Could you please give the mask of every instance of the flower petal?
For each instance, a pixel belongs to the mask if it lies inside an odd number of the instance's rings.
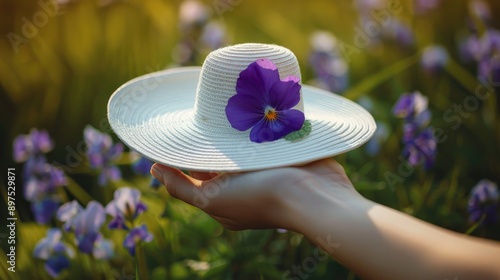
[[[77,236],[78,242],[78,249],[82,252],[87,254],[91,254],[93,250],[94,244],[95,241],[99,238],[100,234],[101,233],[95,232],[90,232],[92,233],[88,233],[81,235]]]
[[[232,127],[236,129],[241,131],[245,131],[252,127],[264,117],[264,112],[266,105],[262,100],[255,96],[250,95],[236,94],[229,99],[225,111],[226,111],[226,115]]]
[[[47,231],[47,236],[42,239],[36,244],[33,252],[33,256],[37,258],[47,260],[50,256],[54,246],[59,242],[62,236],[62,232],[57,228],[52,228]]]
[[[112,219],[108,225],[108,228],[113,229],[128,229],[128,227],[126,226],[124,218],[120,215],[117,215]]]
[[[91,233],[98,232],[105,220],[105,214],[103,206],[99,203],[95,201],[90,201],[85,210],[80,213],[79,215],[74,218],[72,225],[73,225],[73,229],[76,235],[85,235]]]
[[[66,203],[59,207],[59,208],[56,215],[58,220],[64,222],[66,222],[72,219],[81,212],[83,211],[83,209],[78,202],[78,201],[74,200]]]
[[[114,254],[114,249],[113,251],[114,246],[113,242],[111,240],[105,239],[101,236],[99,236],[99,238],[95,241],[93,251],[93,255],[95,259],[101,260],[105,260],[111,258]]]
[[[292,108],[298,104],[300,100],[300,92],[301,86],[295,79],[290,79],[286,81],[278,81],[273,84],[269,91],[269,99],[270,105],[278,111],[287,110]]]
[[[133,257],[135,254],[135,246],[136,246],[138,242],[145,241],[143,242],[148,242],[152,241],[153,237],[148,231],[146,225],[141,225],[143,226],[137,227],[132,229],[125,238],[123,245],[129,252]]]
[[[59,206],[58,202],[49,197],[48,197],[40,201],[37,201],[31,206],[34,217],[37,223],[42,224],[47,224],[51,219],[56,212]]]
[[[276,67],[270,60],[266,59],[259,59],[249,65],[246,69],[241,72],[237,81],[236,88],[237,94],[247,94],[255,96],[261,98],[263,102],[267,103],[267,94],[272,85],[276,82],[280,80],[278,69]]]
[[[32,129],[30,133],[31,140],[36,153],[37,152],[46,153],[53,149],[53,144],[51,140],[47,131],[43,130]]]
[[[44,266],[49,275],[51,275],[54,279],[58,276],[61,271],[69,267],[70,263],[69,259],[66,256],[62,255],[54,255],[48,259]]]
[[[415,105],[413,95],[411,94],[404,94],[399,97],[399,98],[396,104],[393,109],[393,114],[397,117],[401,118],[405,118],[412,114],[413,113],[413,109]]]
[[[283,111],[278,111],[278,119],[274,121],[267,121],[263,119],[255,125],[252,129],[250,133],[250,137],[251,141],[255,142],[260,143],[268,141],[274,141],[279,139],[294,131],[299,130],[302,126],[305,120],[305,116],[301,111],[297,110],[287,110]]]

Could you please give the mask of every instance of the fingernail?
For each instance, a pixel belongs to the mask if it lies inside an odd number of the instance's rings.
[[[160,167],[156,164],[154,164],[151,169],[151,173],[157,180],[161,181],[162,175],[162,171]]]

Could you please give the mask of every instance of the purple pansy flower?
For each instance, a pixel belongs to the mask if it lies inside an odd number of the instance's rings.
[[[142,225],[142,226],[131,229],[129,233],[127,235],[124,240],[123,246],[127,249],[132,256],[136,255],[135,254],[135,249],[137,244],[142,241],[144,242],[148,242],[152,241],[153,237],[148,231],[146,225]]]
[[[52,150],[54,146],[46,130],[40,130],[40,131],[33,127],[28,135],[21,135],[17,136],[14,140],[13,149],[13,153],[14,161],[19,162],[23,162],[29,159],[30,157],[45,153],[46,153]]]
[[[36,244],[33,253],[33,257],[45,260],[45,269],[52,277],[56,278],[60,273],[60,272],[69,267],[70,263],[69,258],[74,258],[74,252],[68,245],[61,241],[62,234],[60,230],[55,228],[47,230],[47,236],[42,239]]]
[[[140,201],[140,192],[135,189],[127,187],[123,187],[116,190],[114,194],[114,199],[106,207],[106,211],[109,215],[113,216],[113,220],[108,224],[109,228],[122,228],[127,229],[126,221],[133,221],[140,213],[144,212],[147,208],[145,204]]]
[[[238,93],[230,98],[226,107],[226,115],[232,127],[240,131],[245,131],[251,128],[250,135],[250,140],[258,143],[277,140],[295,131],[300,130],[305,120],[304,113],[296,109],[292,109],[300,102],[300,89],[299,78],[290,75],[281,81],[276,65],[268,59],[260,59],[250,64],[245,70],[240,73],[236,86],[236,92]]]
[[[112,163],[120,158],[123,152],[123,146],[121,143],[113,144],[111,137],[107,134],[102,133],[89,125],[84,130],[84,136],[87,146],[87,155],[89,162],[91,168],[101,171],[98,179],[98,183],[101,187],[105,185],[109,179],[113,181],[121,179],[121,170]]]
[[[472,188],[470,196],[468,203],[468,210],[470,215],[469,220],[472,222],[478,222],[483,216],[485,223],[491,224],[496,222],[498,218],[499,203],[500,195],[497,184],[485,179],[479,182]]]

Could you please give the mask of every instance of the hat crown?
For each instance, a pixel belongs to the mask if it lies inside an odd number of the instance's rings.
[[[299,64],[294,54],[286,48],[280,46],[274,45],[250,43],[246,43],[218,49],[212,52],[208,55],[203,64],[197,88],[195,104],[195,118],[202,124],[216,127],[218,129],[233,129],[228,120],[225,111],[229,98],[236,94],[236,83],[240,73],[256,60],[265,58],[270,60],[277,66],[281,80],[291,75],[301,78]],[[294,108],[303,111],[302,95],[301,100]]]

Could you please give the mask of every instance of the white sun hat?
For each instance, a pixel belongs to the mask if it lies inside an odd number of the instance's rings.
[[[359,105],[345,98],[321,89],[304,85],[300,89],[300,99],[291,110],[300,110],[310,125],[310,132],[301,134],[302,138],[293,140],[281,138],[276,140],[258,143],[250,140],[250,130],[241,131],[234,128],[226,111],[229,99],[237,94],[236,85],[241,73],[258,60],[272,61],[279,73],[279,79],[284,81],[290,76],[301,77],[297,59],[291,51],[281,46],[264,44],[247,43],[222,48],[210,53],[201,67],[184,67],[156,72],[133,79],[117,89],[111,97],[108,104],[108,117],[110,125],[120,139],[128,146],[152,161],[184,170],[228,172],[257,170],[283,166],[298,165],[333,156],[355,149],[369,140],[376,128],[375,122],[369,113]]]

